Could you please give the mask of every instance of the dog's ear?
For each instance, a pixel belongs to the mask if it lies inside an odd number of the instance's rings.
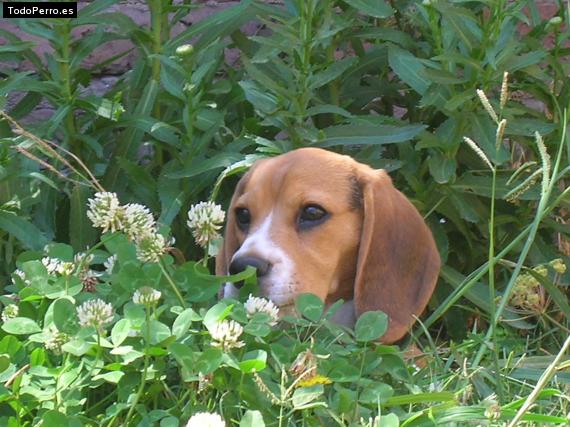
[[[419,316],[429,301],[437,281],[440,265],[440,257],[431,233],[420,214],[407,198],[394,187],[390,178],[385,171],[366,168],[358,176],[363,198],[363,224],[357,264],[354,301],[357,317],[366,311],[381,310],[387,314],[389,319],[388,331],[380,340],[386,343],[392,343],[402,338],[414,322],[414,315]]]
[[[227,209],[225,229],[224,237],[222,245],[218,254],[216,257],[215,270],[216,275],[229,275],[229,265],[234,254],[239,248],[239,242],[236,235],[236,228],[234,208],[236,200],[243,194],[251,173],[251,170],[243,176],[237,184],[228,209]]]

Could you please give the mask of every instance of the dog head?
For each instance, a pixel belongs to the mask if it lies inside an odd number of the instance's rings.
[[[389,328],[382,341],[388,343],[401,338],[424,309],[436,284],[440,260],[431,232],[416,209],[403,194],[396,190],[385,170],[375,170],[348,157],[316,148],[303,148],[269,159],[258,161],[237,185],[228,212],[224,243],[216,262],[216,274],[235,274],[250,266],[256,267],[261,294],[280,306],[282,312],[288,312],[299,293],[314,293],[329,305],[339,299],[353,300],[356,317],[369,310],[383,310],[389,317]],[[237,296],[236,286],[228,283],[224,286],[223,297]]]

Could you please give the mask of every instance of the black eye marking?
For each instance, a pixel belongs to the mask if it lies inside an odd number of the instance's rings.
[[[243,231],[247,230],[250,224],[251,220],[251,216],[250,211],[246,208],[236,208],[235,213],[238,227]]]
[[[298,220],[298,224],[300,229],[308,229],[316,226],[321,224],[328,219],[329,215],[327,211],[322,207],[316,204],[309,204],[302,208],[299,214]]]

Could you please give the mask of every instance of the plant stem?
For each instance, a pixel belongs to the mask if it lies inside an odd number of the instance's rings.
[[[489,285],[490,323],[491,338],[494,360],[495,369],[497,377],[499,377],[499,361],[498,348],[496,334],[496,329],[497,323],[495,315],[495,300],[496,296],[495,285],[495,265],[494,232],[495,210],[496,184],[496,179],[497,171],[495,165],[492,169],[492,188],[490,214],[489,231],[488,269]],[[503,402],[503,390],[502,383],[499,378],[497,382],[497,391],[499,402]]]
[[[158,263],[162,272],[166,278],[169,284],[178,298],[183,308],[186,308],[187,306],[184,300],[184,299],[176,285],[173,281],[166,269],[163,265],[162,261]]]
[[[162,0],[150,0],[151,25],[152,37],[152,50],[153,54],[152,63],[152,79],[158,82],[160,81],[161,64],[158,55],[160,55],[162,48]]]
[[[472,286],[476,284],[480,278],[484,276],[488,271],[488,261],[479,267],[479,268],[468,275],[444,301],[439,306],[428,318],[424,323],[425,327],[428,328],[432,325],[442,316],[446,313],[448,309],[452,306],[470,290]],[[495,262],[497,262],[507,255],[512,249],[519,245],[524,238],[530,233],[532,226],[531,224],[524,229],[514,238],[510,242],[501,252],[494,257]],[[570,193],[570,186],[551,204],[540,215],[540,221],[552,211],[555,207],[559,205],[561,201],[566,199]],[[445,275],[445,271],[441,272]]]
[[[140,384],[136,395],[134,400],[131,404],[131,406],[125,420],[125,425],[129,425],[129,421],[134,411],[136,406],[140,399],[143,393],[149,364],[149,357],[148,352],[150,337],[150,308],[147,304],[145,309],[146,316],[146,320],[145,341],[144,362],[142,376]]]
[[[152,37],[152,53],[153,53],[151,66],[152,80],[158,83],[160,82],[161,67],[160,54],[162,53],[163,31],[163,18],[164,13],[162,9],[162,0],[150,0],[151,27]],[[158,165],[162,167],[163,159],[163,151],[160,145],[155,145],[155,158]],[[155,103],[153,111],[154,118],[160,118],[160,103]]]
[[[548,186],[541,194],[536,214],[532,224],[526,241],[512,275],[506,288],[502,296],[494,318],[493,322],[498,323],[509,300],[511,294],[524,263],[533,243],[541,221],[547,210],[547,203],[550,197],[553,188],[556,183],[556,178],[558,174],[563,149],[566,136],[567,113],[565,110],[562,123],[562,135],[555,163]],[[486,352],[488,346],[481,346],[472,364],[473,369],[477,368]],[[490,328],[485,337],[485,341],[488,341],[493,331]]]
[[[80,149],[75,138],[76,132],[73,105],[72,79],[70,65],[70,54],[71,50],[70,41],[71,31],[69,19],[62,19],[60,23],[56,24],[57,28],[57,32],[61,39],[61,48],[59,54],[59,69],[64,100],[65,104],[70,107],[65,119],[65,124],[69,145],[72,151],[79,155]]]
[[[519,421],[534,402],[553,374],[565,353],[570,347],[570,336],[568,336],[562,347],[553,361],[544,372],[531,393],[525,401],[507,427],[515,427]]]

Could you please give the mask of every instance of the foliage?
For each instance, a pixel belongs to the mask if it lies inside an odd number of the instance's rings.
[[[405,362],[397,348],[374,342],[386,331],[387,319],[382,312],[368,312],[360,318],[352,331],[328,321],[340,304],[325,310],[323,301],[311,294],[300,295],[295,304],[299,317],[285,317],[273,328],[273,312],[261,306],[225,298],[212,306],[210,302],[222,281],[250,280],[253,270],[228,278],[211,276],[200,263],[189,261],[177,266],[170,255],[163,255],[157,263],[141,263],[136,239],[132,241],[120,231],[104,234],[100,242],[85,253],[74,253],[72,246],[60,243],[47,245],[44,252],[23,252],[18,259],[19,270],[12,275],[13,283],[7,289],[11,294],[0,297],[6,307],[2,313],[1,366],[2,425],[107,425],[183,425],[191,415],[203,411],[221,414],[225,420],[245,425],[337,425],[363,426],[369,418],[384,426],[419,426],[453,419],[466,422],[509,419],[524,400],[501,406],[489,400],[462,407],[473,400],[473,392],[457,371],[446,378],[432,378],[413,364]],[[557,389],[541,390],[542,409],[523,415],[526,421],[565,423],[568,419],[549,414],[557,409]],[[460,355],[466,348],[451,350]]]
[[[203,255],[185,225],[184,208],[200,200],[215,199],[227,205],[236,177],[258,159],[305,145],[333,149],[391,173],[396,185],[411,198],[433,230],[444,264],[438,289],[430,304],[431,313],[412,335],[433,356],[427,370],[436,390],[450,391],[462,406],[444,396],[431,411],[411,397],[428,390],[425,370],[402,379],[387,375],[377,385],[391,386],[398,406],[379,402],[406,425],[425,425],[432,416],[440,423],[481,418],[496,391],[502,416],[510,417],[544,369],[552,367],[569,331],[568,272],[551,268],[558,261],[570,264],[567,176],[570,160],[566,110],[570,107],[568,68],[569,11],[560,2],[555,18],[543,21],[534,1],[452,1],[286,0],[281,7],[254,0],[243,1],[173,36],[173,27],[197,6],[165,0],[148,0],[150,26],[141,28],[123,13],[110,11],[115,0],[95,0],[80,11],[78,20],[15,20],[21,32],[46,40],[53,52],[40,59],[32,43],[4,30],[0,35],[8,43],[0,48],[0,106],[9,114],[0,120],[0,283],[9,292],[23,293],[17,320],[3,342],[5,377],[30,364],[43,374],[27,367],[5,390],[14,410],[28,421],[52,409],[44,423],[59,423],[58,405],[86,405],[85,417],[123,420],[122,406],[102,416],[98,404],[113,386],[108,377],[134,390],[145,362],[151,370],[143,394],[146,403],[166,394],[174,419],[188,418],[197,402],[211,410],[222,395],[223,386],[254,388],[253,374],[241,371],[239,363],[247,352],[266,351],[266,369],[259,374],[275,394],[292,359],[271,352],[280,344],[299,353],[314,345],[315,354],[333,354],[343,360],[364,360],[384,348],[358,342],[345,330],[346,348],[338,354],[325,345],[333,340],[328,322],[309,317],[311,324],[289,319],[301,340],[277,329],[258,337],[246,328],[245,348],[225,354],[214,382],[203,396],[191,389],[171,390],[170,369],[185,377],[183,361],[167,356],[175,343],[189,344],[193,352],[209,354],[208,333],[202,322],[220,281],[209,276],[202,264],[180,260],[182,253],[194,261]],[[125,337],[141,355],[131,360],[110,351],[123,345],[108,340],[96,343],[89,331],[77,338],[91,344],[81,358],[70,351],[56,357],[41,347],[54,310],[68,310],[89,297],[77,281],[47,276],[38,260],[47,243],[58,241],[53,256],[67,262],[90,247],[97,267],[111,254],[118,254],[118,272],[103,277],[96,293],[115,304],[115,323],[124,326],[133,291],[148,284],[164,292],[165,300],[148,314],[172,333],[180,302],[166,299],[172,290],[169,275],[193,308],[192,326],[173,342],[152,342],[139,323],[136,337]],[[142,266],[133,260],[134,243],[98,233],[91,227],[84,208],[94,189],[118,192],[122,201],[143,203],[158,215],[158,230],[176,238],[178,268],[166,254],[162,263]],[[385,371],[381,363],[377,371],[360,376],[354,389],[341,384],[325,385],[307,404],[324,401],[332,411],[320,407],[293,412],[308,426],[318,417],[340,417],[348,404],[346,421],[356,422],[378,408],[369,401],[359,401],[360,389]],[[89,92],[90,82],[121,56],[89,66],[88,56],[116,40],[127,40],[133,45],[135,64],[102,95]],[[268,423],[278,408],[288,414],[295,405],[242,406],[241,397],[231,396],[232,404],[219,410],[233,419],[257,420],[257,409]],[[541,402],[537,414],[568,414],[567,403],[550,389],[539,390]],[[23,372],[38,387],[53,387],[50,398],[35,397],[33,413],[26,413],[28,395],[19,396]],[[131,418],[151,424],[149,405],[135,405],[122,393],[116,400],[137,408]],[[498,142],[497,123],[476,93],[478,88],[487,94],[491,106],[507,124]],[[45,123],[26,120],[43,101],[55,111]],[[81,384],[75,392],[84,397],[62,400],[62,380]],[[11,273],[21,268],[37,282],[27,288]],[[242,25],[255,19],[262,24],[257,35],[244,34]],[[229,64],[224,54],[229,47],[240,51],[239,64]],[[238,301],[228,315],[247,325]],[[501,97],[505,71],[509,73],[509,100]],[[486,163],[464,143],[464,136],[475,142]],[[558,167],[545,174],[545,152]],[[15,72],[12,65],[25,61],[27,71]],[[562,373],[553,387],[569,382]],[[203,257],[207,261],[215,245]],[[539,424],[546,420],[526,418]]]

